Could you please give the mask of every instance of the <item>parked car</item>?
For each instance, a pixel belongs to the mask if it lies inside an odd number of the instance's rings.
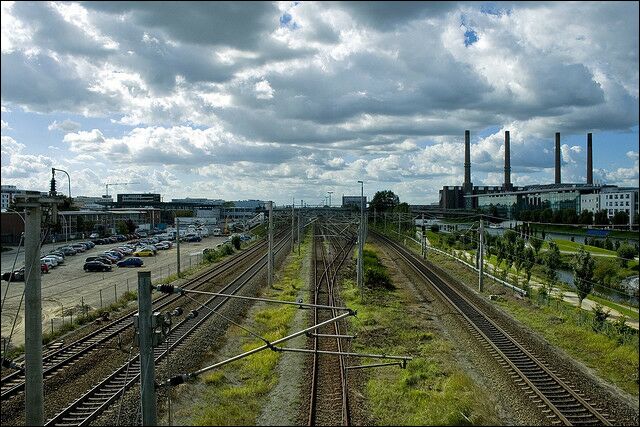
[[[65,257],[65,254],[62,252],[58,250],[52,250],[54,251],[50,251],[47,255],[55,255],[63,259],[64,261]]]
[[[10,280],[13,282],[23,281],[25,280],[24,267],[22,269],[16,270],[12,272],[6,272],[2,274],[2,280],[8,281]]]
[[[91,262],[86,262],[83,267],[83,268],[85,272],[92,271],[102,271],[104,272],[113,270],[112,269],[112,265],[110,264],[108,265],[99,261],[89,261]]]
[[[49,268],[55,268],[58,264],[57,259],[56,259],[52,257],[43,257],[40,259],[42,263],[43,262],[50,264]]]
[[[48,254],[44,256],[47,258],[51,258],[55,259],[58,265],[63,264],[64,262],[64,258],[58,255],[54,254]]]
[[[96,260],[100,261],[106,264],[113,264],[117,262],[118,262],[118,260],[114,258],[107,257],[106,255],[98,255]]]
[[[145,249],[147,248],[143,249],[140,249],[133,253],[134,256],[137,257],[144,256],[142,257],[153,256],[155,255],[153,251],[150,249]]]
[[[199,236],[195,235],[186,235],[183,239],[183,241],[190,242],[199,242],[203,239]]]
[[[96,239],[100,237],[99,234],[100,233],[93,233],[88,237],[91,239]]]
[[[108,251],[104,251],[105,255],[111,255],[115,257],[119,260],[123,258],[124,258],[124,254],[121,253],[117,251],[113,251],[112,250]]]
[[[72,247],[70,246],[64,246],[62,247],[57,248],[57,250],[62,252],[65,256],[74,255],[78,252]]]
[[[168,245],[169,248],[172,248],[173,247],[173,243],[172,242],[167,240],[164,240],[159,243],[162,243]]]
[[[47,264],[45,263],[41,263],[41,273],[47,273],[49,272],[49,268]]]
[[[144,263],[142,259],[136,257],[132,257],[118,262],[117,265],[119,267],[139,267],[143,266]]]
[[[117,262],[120,259],[115,256],[111,254],[105,252],[105,253],[97,255],[99,256],[107,258],[113,263]]]
[[[86,246],[78,243],[74,244],[72,244],[71,247],[77,251],[75,252],[84,252],[87,250]]]

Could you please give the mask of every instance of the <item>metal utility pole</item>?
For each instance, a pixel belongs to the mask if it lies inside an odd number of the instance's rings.
[[[479,256],[479,267],[478,265],[479,273],[479,291],[482,292],[483,290],[483,263],[484,241],[484,232],[483,221],[481,217],[480,221],[479,232],[479,250],[478,248]]]
[[[51,219],[54,223],[57,218],[57,210],[56,205],[61,202],[55,195],[55,178],[52,178],[50,197],[42,197],[39,192],[30,192],[16,197],[16,206],[25,210],[25,230],[24,234],[25,256],[25,408],[25,419],[26,425],[44,425],[43,396],[42,334],[42,311],[40,261],[42,210],[43,205],[51,206]]]
[[[180,232],[179,221],[179,217],[176,216],[175,220],[176,224],[176,246],[177,252],[176,250],[177,256],[177,274],[179,278],[181,276],[180,265]]]
[[[26,205],[25,244],[25,301],[25,404],[26,412],[25,417],[26,425],[36,425],[40,426],[44,424],[43,401],[42,333],[41,281],[40,268],[40,242],[42,210],[40,203]]]
[[[421,216],[421,222],[422,240],[421,238],[422,253],[423,257],[426,257],[426,228],[424,222],[424,212]]]
[[[374,209],[374,227],[375,227],[377,223],[376,221],[377,217],[377,213],[375,207]]]
[[[298,255],[300,255],[301,251],[301,241],[300,237],[301,219],[301,208],[298,212],[298,218],[297,235],[298,251]]]
[[[137,318],[138,324],[139,342],[141,369],[140,375],[141,383],[140,387],[142,411],[142,426],[157,426],[156,409],[155,372],[153,344],[154,346],[155,325],[153,325],[152,299],[151,296],[152,288],[150,271],[138,272],[138,301],[139,309]]]
[[[269,200],[268,205],[269,220],[268,235],[268,284],[271,288],[273,284],[273,275],[274,271],[273,258],[273,202]]]
[[[358,242],[358,253],[357,276],[357,285],[361,290],[363,287],[363,273],[364,269],[363,264],[363,257],[364,235],[364,223],[363,219],[364,215],[363,188],[363,181],[358,181],[361,185],[361,203],[360,222]]]
[[[292,230],[291,231],[291,247],[292,253],[295,249],[295,245],[294,247],[295,241],[295,207],[294,209],[295,203],[295,199],[292,199],[291,223]]]
[[[398,233],[400,236],[401,232],[401,227],[400,223],[401,219],[401,214],[402,213],[398,212]]]

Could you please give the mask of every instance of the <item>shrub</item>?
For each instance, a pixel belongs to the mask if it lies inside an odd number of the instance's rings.
[[[224,245],[223,245],[221,249],[222,255],[231,255],[234,253],[233,249],[231,245],[226,244]]]
[[[239,236],[236,235],[232,237],[231,243],[236,250],[239,250],[241,245],[241,240]]]
[[[395,289],[395,287],[393,286],[387,273],[380,268],[376,267],[366,267],[364,274],[364,285],[371,289],[377,288],[381,288],[389,290]]]
[[[592,327],[595,332],[600,331],[603,327],[606,320],[610,314],[610,310],[604,310],[602,305],[598,304],[592,309],[594,316],[593,321],[593,325]]]

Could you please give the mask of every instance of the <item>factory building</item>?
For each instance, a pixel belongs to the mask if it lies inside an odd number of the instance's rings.
[[[592,133],[587,133],[587,160],[586,183],[561,183],[561,156],[560,133],[555,133],[555,180],[554,184],[513,187],[510,177],[510,132],[505,130],[505,140],[504,181],[501,186],[474,186],[471,181],[470,144],[469,130],[465,134],[465,172],[463,186],[444,186],[440,193],[440,207],[444,209],[479,209],[485,212],[491,212],[507,218],[513,218],[518,211],[550,208],[554,211],[572,209],[578,214],[584,210],[594,213],[605,209],[610,220],[618,211],[626,212],[629,216],[631,224],[638,211],[638,188],[621,188],[611,185],[593,185]]]

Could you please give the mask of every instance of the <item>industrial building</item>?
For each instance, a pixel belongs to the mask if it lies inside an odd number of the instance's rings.
[[[467,129],[465,133],[465,160],[464,164],[465,172],[463,186],[444,186],[440,193],[440,209],[479,209],[485,212],[492,212],[509,219],[513,218],[518,211],[550,208],[554,211],[572,208],[578,215],[584,210],[594,213],[605,209],[610,220],[619,211],[628,213],[631,224],[638,211],[638,188],[622,188],[612,185],[593,185],[592,133],[587,133],[587,176],[586,183],[561,183],[561,156],[560,133],[555,133],[555,184],[534,185],[519,187],[514,187],[511,182],[510,151],[510,132],[505,130],[504,183],[499,186],[474,186],[471,181],[470,142],[470,133]]]

